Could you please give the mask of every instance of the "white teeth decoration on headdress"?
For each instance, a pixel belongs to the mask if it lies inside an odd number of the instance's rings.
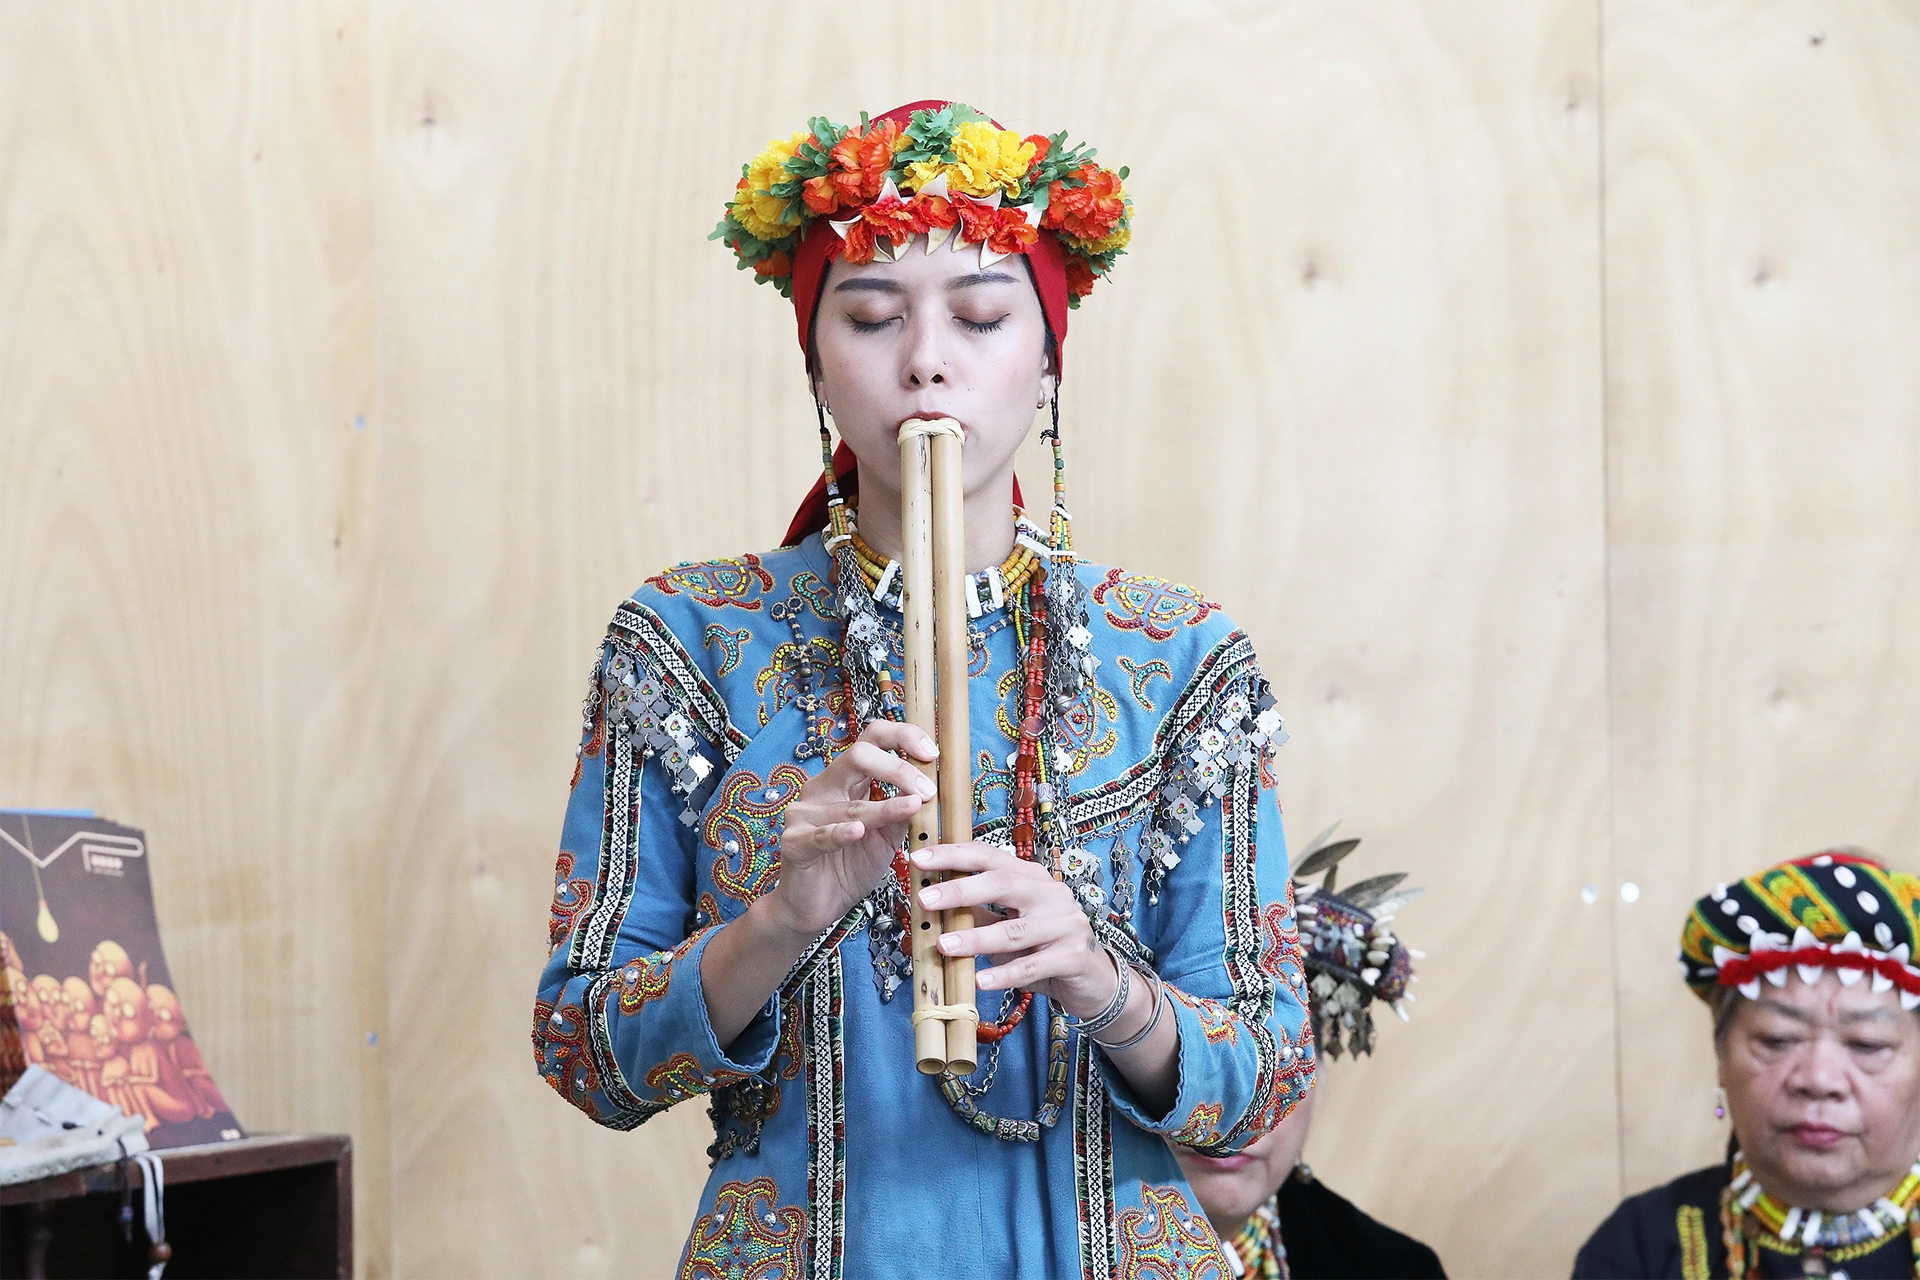
[[[1830,949],[1837,955],[1843,953],[1865,954],[1865,948],[1857,932],[1849,932],[1843,941]],[[1864,975],[1865,970],[1836,966],[1836,972],[1843,986],[1850,987],[1856,985]]]
[[[1758,999],[1760,987],[1760,979],[1756,978],[1738,985],[1738,990],[1749,999]]]
[[[1818,946],[1818,940],[1805,925],[1801,925],[1796,928],[1792,941],[1792,945],[1794,949],[1808,948]]]
[[[1796,965],[1797,970],[1803,982],[1808,986],[1818,985],[1826,972],[1825,968],[1820,966]]]
[[[875,257],[892,263],[898,259],[899,251],[889,238],[878,235],[875,239]],[[876,203],[900,198],[898,188],[890,176],[884,180],[883,185],[876,198]]]
[[[1911,1011],[1920,1007],[1920,993],[1915,993],[1902,990],[1899,996],[1902,1011]]]
[[[1892,980],[1877,971],[1871,975],[1870,990],[1873,994],[1881,994],[1893,987]]]
[[[1784,987],[1787,977],[1787,972],[1783,967],[1766,971],[1765,976],[1772,986],[1779,987]]]
[[[1713,960],[1717,968],[1723,968],[1732,961],[1742,958],[1740,954],[1715,944],[1712,949]]]

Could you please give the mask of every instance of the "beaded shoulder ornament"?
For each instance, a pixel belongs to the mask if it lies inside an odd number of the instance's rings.
[[[982,266],[1034,248],[1043,229],[1056,233],[1065,255],[1069,306],[1076,306],[1131,242],[1132,201],[1123,188],[1128,169],[1111,170],[1094,162],[1094,148],[1067,145],[1067,133],[1024,135],[1002,129],[965,103],[949,103],[939,109],[914,111],[904,128],[892,118],[871,121],[864,112],[857,127],[814,116],[805,130],[772,142],[745,166],[725,215],[710,236],[735,251],[738,266],[791,298],[795,257],[811,226],[827,218],[839,242],[829,252],[850,264],[893,259],[916,235],[926,237],[927,253],[944,244],[980,246]]]

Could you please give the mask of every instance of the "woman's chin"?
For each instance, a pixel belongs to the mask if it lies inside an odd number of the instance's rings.
[[[1210,1218],[1218,1220],[1245,1219],[1273,1193],[1268,1186],[1264,1163],[1255,1157],[1242,1155],[1217,1159],[1190,1153],[1181,1153],[1180,1162],[1191,1186]]]

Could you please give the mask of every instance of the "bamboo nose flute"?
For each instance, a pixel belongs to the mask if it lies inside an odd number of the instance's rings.
[[[965,581],[961,424],[946,418],[934,420],[909,419],[898,428],[902,467],[904,698],[906,720],[928,732],[940,746],[938,762],[918,766],[936,781],[939,796],[910,822],[908,852],[940,843],[965,843],[972,837],[967,614],[963,597]],[[978,1063],[974,957],[944,957],[937,947],[941,934],[974,927],[971,907],[930,913],[918,904],[918,890],[935,882],[935,873],[915,867],[911,911],[916,1065],[923,1074],[970,1074]]]

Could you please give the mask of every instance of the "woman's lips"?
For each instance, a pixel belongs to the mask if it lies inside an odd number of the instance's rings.
[[[1809,1123],[1792,1127],[1789,1131],[1800,1145],[1815,1149],[1826,1149],[1832,1147],[1846,1137],[1844,1131],[1825,1125]]]
[[[1223,1157],[1210,1157],[1191,1152],[1188,1157],[1193,1163],[1202,1169],[1217,1172],[1227,1172],[1236,1171],[1255,1163],[1255,1157],[1244,1153]]]
[[[902,421],[902,426],[906,422],[919,420],[930,421],[951,420],[960,426],[963,440],[968,430],[967,424],[950,413],[935,411],[921,411],[906,416]]]

